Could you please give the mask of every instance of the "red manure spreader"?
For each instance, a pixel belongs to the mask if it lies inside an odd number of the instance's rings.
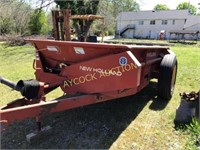
[[[31,42],[35,49],[35,58],[33,62],[33,69],[35,69],[35,80],[21,80],[17,83],[14,83],[0,76],[0,82],[20,92],[23,97],[8,104],[0,108],[1,122],[2,125],[7,125],[18,120],[29,118],[36,118],[36,120],[39,124],[41,117],[53,113],[79,107],[132,95],[140,91],[149,84],[150,80],[154,78],[158,80],[158,94],[162,99],[167,101],[171,99],[175,85],[177,70],[177,61],[176,56],[168,47],[154,46],[133,46],[110,44],[82,42],[46,40],[37,40],[31,39],[27,41]],[[63,96],[50,101],[45,98],[46,94],[54,90],[59,87],[64,92]]]

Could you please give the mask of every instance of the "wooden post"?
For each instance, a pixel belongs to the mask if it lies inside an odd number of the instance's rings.
[[[53,29],[52,31],[53,33],[53,37],[56,39],[54,40],[59,40],[59,30],[58,23],[57,19],[59,15],[59,12],[57,10],[53,10],[52,13]]]
[[[70,24],[71,10],[67,9],[65,10],[63,10],[64,25],[64,29],[62,30],[64,30],[65,40],[67,41],[71,41],[71,35]]]
[[[70,23],[71,10],[67,9],[62,9],[64,10],[53,10],[52,13],[53,29],[53,36],[55,39],[56,40],[62,40],[71,41]]]

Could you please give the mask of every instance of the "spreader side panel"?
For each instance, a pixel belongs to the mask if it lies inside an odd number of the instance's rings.
[[[101,57],[80,63],[69,66],[66,66],[64,70],[62,71],[60,75],[67,78],[61,87],[63,91],[70,94],[77,93],[99,93],[113,91],[126,89],[130,88],[134,88],[138,87],[140,83],[141,65],[135,57],[130,51],[125,52],[121,53],[118,54]]]

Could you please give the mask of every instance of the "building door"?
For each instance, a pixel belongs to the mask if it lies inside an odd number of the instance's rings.
[[[156,38],[156,34],[155,31],[151,31],[150,29],[149,34],[149,38],[151,39],[155,39]]]

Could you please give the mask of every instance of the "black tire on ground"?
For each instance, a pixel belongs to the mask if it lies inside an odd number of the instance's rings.
[[[173,94],[174,89],[176,80],[177,68],[178,66],[176,56],[173,54],[168,54],[163,57],[163,58],[160,65],[160,70],[158,80],[158,94],[163,100],[168,101],[170,100]]]

